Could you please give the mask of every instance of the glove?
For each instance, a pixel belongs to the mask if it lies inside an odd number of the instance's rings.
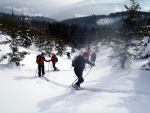
[[[95,66],[94,62],[92,65],[93,66]]]

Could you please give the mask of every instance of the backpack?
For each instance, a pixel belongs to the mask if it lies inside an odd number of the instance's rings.
[[[41,56],[39,55],[37,55],[36,58],[36,62],[37,64],[40,63]],[[40,57],[39,59],[37,58]]]
[[[76,56],[72,61],[72,67],[75,67],[77,58]]]
[[[55,55],[55,62],[58,62],[58,59]]]

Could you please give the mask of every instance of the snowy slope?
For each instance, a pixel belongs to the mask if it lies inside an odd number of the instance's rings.
[[[58,56],[59,62],[55,65],[62,71],[53,72],[50,63],[45,63],[46,75],[50,80],[50,83],[37,77],[35,77],[37,66],[35,62],[36,55],[39,54],[33,46],[28,49],[20,48],[20,50],[25,50],[31,53],[21,62],[26,65],[22,67],[16,67],[12,64],[6,64],[6,62],[1,62],[0,65],[0,113],[149,113],[150,111],[149,105],[150,105],[150,81],[149,71],[138,70],[138,68],[147,61],[134,61],[130,67],[128,67],[124,70],[117,67],[112,67],[113,61],[110,62],[107,56],[109,56],[112,49],[101,45],[97,54],[96,66],[92,68],[81,87],[85,88],[88,90],[76,91],[71,88],[66,91],[67,87],[77,78],[74,74],[73,68],[71,68],[71,60],[68,60],[66,55],[63,55],[63,58]],[[6,51],[3,49],[4,45],[0,45],[0,49],[4,50],[3,53],[8,50],[8,46],[5,46]],[[90,68],[87,64],[86,69],[83,74],[85,76]],[[50,59],[47,56],[46,59]]]

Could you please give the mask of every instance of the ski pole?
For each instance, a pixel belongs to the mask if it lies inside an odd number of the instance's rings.
[[[48,64],[48,72],[47,77],[49,74],[49,65],[50,61]]]
[[[37,71],[36,69],[35,77],[33,78],[36,78]]]
[[[84,80],[92,68],[93,67],[92,65],[88,72],[85,76],[84,78]]]
[[[67,91],[72,85],[77,79],[78,81],[78,77],[66,90]],[[85,78],[88,74],[92,68],[92,65],[88,72],[85,76],[84,78],[85,80]]]
[[[51,65],[51,69],[53,69],[51,64],[49,63]]]
[[[77,77],[76,80],[65,90],[67,91],[72,85],[74,83],[79,79]]]

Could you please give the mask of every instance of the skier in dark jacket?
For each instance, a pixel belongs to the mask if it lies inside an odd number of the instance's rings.
[[[69,52],[67,52],[67,55],[68,59],[71,59],[71,55],[70,57],[71,53]]]
[[[86,63],[92,66],[95,66],[95,64],[90,62],[88,59],[89,57],[89,53],[88,52],[84,52],[83,55],[78,55],[80,56],[76,57],[74,68],[74,71],[77,77],[78,77],[78,81],[74,84],[73,83],[72,87],[79,90],[80,88],[81,90],[80,85],[81,83],[85,81],[84,80],[82,76],[83,71],[85,67],[85,65]]]
[[[44,56],[44,52],[41,53],[41,54],[37,56],[36,62],[38,65],[38,76],[40,77],[43,77],[45,73],[44,66],[44,61],[49,62],[50,62],[50,60],[46,60]],[[41,76],[41,72],[42,72],[42,76]]]
[[[94,51],[91,55],[91,57],[90,61],[93,63],[95,63],[96,57],[96,53]]]

